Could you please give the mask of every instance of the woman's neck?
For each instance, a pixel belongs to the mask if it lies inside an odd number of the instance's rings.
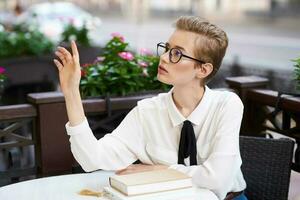
[[[204,94],[205,88],[204,86],[190,87],[186,87],[174,86],[172,93],[173,100],[177,108],[184,117],[186,118],[190,115],[200,102],[201,101]]]

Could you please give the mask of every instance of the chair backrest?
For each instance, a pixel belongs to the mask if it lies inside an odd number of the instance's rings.
[[[288,196],[291,168],[293,153],[294,142],[289,139],[271,139],[255,137],[240,136],[240,145],[241,155],[243,163],[242,166],[242,170],[247,186],[245,193],[249,200],[287,200]]]

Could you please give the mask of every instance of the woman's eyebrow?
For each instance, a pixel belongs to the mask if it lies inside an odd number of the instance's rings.
[[[183,47],[175,45],[177,46],[174,47],[182,50],[185,51],[185,49]]]
[[[186,51],[183,47],[176,45],[172,48],[176,48],[181,50]],[[170,43],[166,42],[166,46],[169,47],[171,46]]]

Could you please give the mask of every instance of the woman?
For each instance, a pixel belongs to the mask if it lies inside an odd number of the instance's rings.
[[[246,199],[243,192],[246,186],[241,170],[241,159],[239,149],[239,132],[243,111],[243,105],[238,96],[233,93],[224,91],[213,91],[205,85],[216,73],[220,66],[228,45],[228,40],[225,32],[216,26],[198,17],[190,17],[186,16],[178,19],[176,23],[176,29],[167,42],[157,44],[157,51],[160,56],[160,61],[157,74],[158,80],[174,87],[167,93],[162,93],[155,97],[139,101],[137,106],[131,110],[121,123],[113,132],[98,140],[94,136],[85,117],[79,91],[80,73],[79,57],[75,42],[72,42],[72,54],[62,47],[58,47],[56,54],[61,60],[53,60],[58,68],[61,88],[65,98],[69,121],[66,125],[67,132],[70,136],[71,149],[74,156],[85,171],[91,171],[99,169],[110,170],[117,170],[118,175],[158,169],[171,168],[181,171],[191,176],[194,184],[199,187],[210,189],[221,199]],[[131,165],[137,160],[141,160],[142,164]]]

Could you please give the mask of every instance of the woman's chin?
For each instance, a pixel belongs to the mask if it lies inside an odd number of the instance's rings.
[[[172,84],[165,76],[158,74],[157,75],[158,82],[159,80],[160,82],[168,85],[172,85]]]

